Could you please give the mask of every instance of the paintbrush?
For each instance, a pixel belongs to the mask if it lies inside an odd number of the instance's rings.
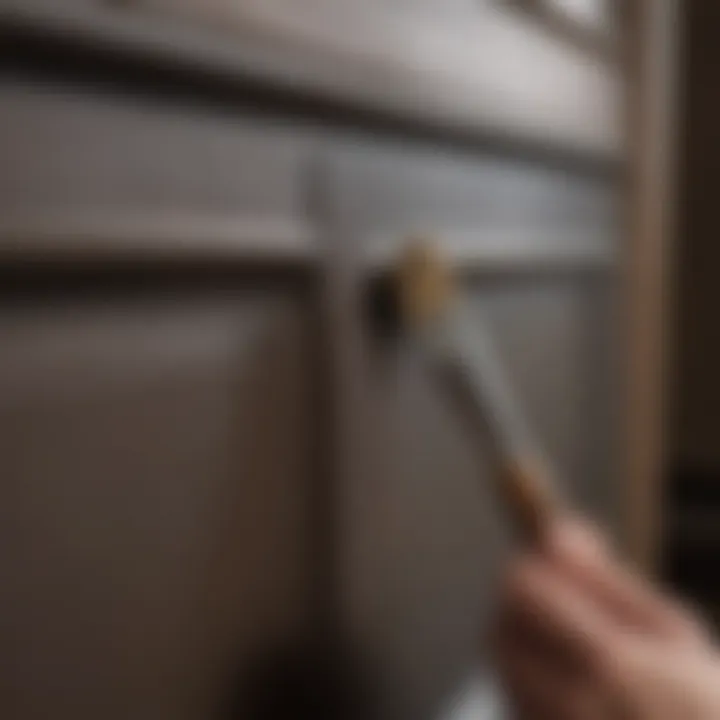
[[[534,435],[531,431],[491,337],[475,313],[471,316],[458,291],[452,273],[432,244],[415,240],[406,247],[392,271],[386,274],[375,289],[375,307],[383,310],[375,315],[383,320],[384,328],[410,342],[423,359],[430,372],[452,398],[458,410],[474,432],[482,433],[492,449],[497,470],[494,476],[497,491],[516,531],[529,543],[540,542],[551,520],[561,509],[558,489]]]

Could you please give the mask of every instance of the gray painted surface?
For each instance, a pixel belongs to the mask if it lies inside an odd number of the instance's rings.
[[[0,210],[3,214],[35,209],[45,212],[80,213],[178,213],[182,218],[194,213],[201,215],[299,217],[305,213],[303,183],[311,148],[307,138],[287,124],[219,114],[200,107],[166,105],[158,101],[111,94],[88,94],[46,85],[23,84],[11,80],[0,83],[0,153],[5,171],[0,174]]]
[[[529,416],[553,461],[585,508],[612,517],[610,412],[613,288],[608,279],[615,255],[614,197],[605,181],[514,160],[378,139],[329,127],[313,130],[119,95],[100,96],[9,83],[3,87],[0,146],[10,172],[0,172],[0,208],[32,214],[71,209],[79,219],[107,210],[110,217],[221,218],[226,216],[299,219],[317,233],[318,255],[326,274],[327,345],[333,348],[332,368],[324,378],[336,421],[322,448],[335,462],[338,591],[347,629],[361,637],[376,660],[384,692],[384,710],[395,719],[431,717],[442,710],[486,649],[482,640],[507,545],[481,441],[469,436],[413,356],[375,344],[363,320],[362,295],[371,243],[399,247],[407,233],[434,234],[451,256],[461,235],[474,262],[467,295],[494,335]],[[0,318],[0,420],[4,426],[3,546],[10,548],[0,594],[16,657],[17,719],[27,720],[50,706],[78,717],[142,716],[204,718],[220,678],[233,667],[226,653],[303,627],[311,590],[308,532],[309,443],[321,410],[312,400],[307,309],[300,299],[262,274],[243,297],[205,295],[199,285],[167,302],[151,279],[145,302],[120,294],[114,307],[89,297],[64,307],[5,310]],[[593,274],[566,264],[555,274],[556,239],[604,253],[604,265]],[[503,237],[505,232],[517,240],[500,267],[474,239]],[[321,168],[317,207],[307,205],[310,166]],[[541,274],[523,258],[551,258]],[[169,261],[182,232],[164,238]]]
[[[409,350],[374,342],[359,317],[364,281],[364,245],[382,229],[384,238],[401,245],[406,233],[455,223],[478,228],[479,233],[522,227],[528,252],[535,252],[557,232],[573,235],[579,245],[586,241],[585,227],[605,229],[604,242],[611,256],[614,252],[613,199],[606,186],[527,165],[480,161],[476,165],[444,157],[372,152],[355,148],[335,158],[330,178],[330,268],[338,273],[335,291],[339,307],[339,411],[344,423],[338,499],[341,591],[348,625],[376,657],[383,682],[387,718],[431,718],[449,702],[479,658],[487,660],[485,637],[493,612],[493,596],[509,545],[490,477],[489,459],[481,438],[469,435],[441,390]],[[583,508],[607,523],[615,518],[615,495],[611,473],[614,445],[611,419],[614,293],[610,273],[534,272],[530,266],[514,274],[511,265],[498,275],[481,264],[464,287],[474,315],[492,335],[530,423],[569,494]],[[452,236],[437,234],[438,245],[452,253]]]
[[[0,313],[0,439],[1,510],[0,616],[3,629],[2,663],[9,693],[3,693],[3,716],[17,720],[52,716],[66,718],[210,718],[234,677],[264,645],[306,630],[310,611],[310,512],[308,498],[314,440],[306,309],[297,295],[260,292],[226,295],[191,293],[185,296],[18,307]]]

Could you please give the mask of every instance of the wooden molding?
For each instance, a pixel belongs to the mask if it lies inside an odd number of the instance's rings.
[[[540,274],[593,271],[613,271],[617,259],[616,250],[608,241],[609,229],[584,227],[568,228],[497,227],[480,225],[474,228],[436,228],[419,233],[410,229],[406,232],[372,236],[360,244],[367,249],[365,261],[370,268],[383,269],[392,264],[408,238],[421,236],[436,244],[453,268],[462,275],[470,276],[501,272]]]
[[[640,567],[652,574],[658,566],[661,530],[661,485],[666,466],[665,424],[667,405],[669,326],[669,259],[672,249],[673,205],[674,73],[676,0],[632,0],[627,7],[627,45],[628,71],[627,105],[628,147],[631,171],[628,180],[628,235],[624,250],[626,335],[625,398],[622,413],[624,424],[624,470],[620,479],[625,511],[625,539],[631,555]]]
[[[0,0],[0,26],[25,26],[77,39],[120,54],[129,52],[155,62],[169,63],[239,81],[251,77],[271,87],[333,102],[362,111],[461,136],[519,143],[612,163],[621,155],[621,130],[617,113],[621,87],[615,69],[588,62],[571,47],[566,47],[499,8],[478,6],[475,12],[458,15],[410,10],[401,13],[374,3],[311,3],[297,9],[291,0],[244,2],[181,0],[136,0],[119,3],[51,2],[44,0]]]
[[[316,260],[315,234],[312,227],[300,221],[277,217],[238,217],[183,215],[179,213],[94,213],[79,211],[60,213],[28,213],[0,217],[0,262],[19,261],[63,262],[86,261],[169,261],[175,264],[190,262],[248,264],[272,267],[314,267]]]

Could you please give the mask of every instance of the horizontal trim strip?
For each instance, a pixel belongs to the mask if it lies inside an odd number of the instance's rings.
[[[177,263],[223,263],[261,265],[269,269],[287,267],[311,269],[318,268],[320,246],[316,229],[309,222],[281,217],[236,217],[174,213],[92,213],[79,211],[75,213],[37,213],[0,217],[0,262],[19,261],[105,262],[142,261]],[[616,260],[608,230],[560,230],[529,228],[480,227],[476,229],[426,230],[421,236],[435,239],[450,261],[462,274],[501,271],[565,271],[611,268]],[[360,239],[360,244],[366,248],[364,260],[371,271],[382,271],[393,263],[406,238],[419,236],[412,232],[390,232]]]
[[[478,273],[500,271],[541,271],[545,272],[601,269],[612,269],[616,259],[613,240],[607,229],[598,231],[579,228],[575,230],[554,230],[550,229],[490,227],[474,229],[425,231],[374,237],[367,243],[368,251],[365,259],[371,267],[381,269],[390,265],[403,245],[401,238],[421,237],[431,239],[445,253],[449,261],[464,273]]]
[[[129,211],[125,216],[116,213],[38,214],[0,218],[0,260],[124,261],[217,262],[247,263],[275,266],[313,266],[316,259],[315,231],[309,224],[291,219],[267,217],[184,216],[178,213],[141,214]]]

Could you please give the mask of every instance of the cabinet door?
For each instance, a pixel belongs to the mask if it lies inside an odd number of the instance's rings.
[[[462,274],[463,292],[472,318],[491,335],[520,403],[567,492],[581,507],[603,520],[613,520],[612,456],[612,409],[613,195],[610,183],[509,160],[461,161],[443,153],[397,152],[383,146],[340,150],[330,164],[332,204],[328,215],[331,261],[337,277],[331,289],[337,316],[338,415],[344,440],[339,461],[338,515],[341,589],[347,623],[377,657],[387,715],[396,718],[435,717],[459,689],[485,651],[484,635],[492,615],[493,593],[508,545],[502,510],[493,494],[485,438],[472,435],[454,411],[450,400],[407,346],[374,340],[363,317],[362,295],[377,264],[386,262],[410,234],[433,237]]]
[[[85,295],[43,292],[32,300],[7,297],[0,315],[0,509],[2,648],[4,717],[20,720],[40,718],[207,718],[256,652],[268,642],[285,639],[306,629],[309,609],[309,485],[313,443],[308,307],[304,291],[264,282],[239,290],[197,289],[108,292]]]

